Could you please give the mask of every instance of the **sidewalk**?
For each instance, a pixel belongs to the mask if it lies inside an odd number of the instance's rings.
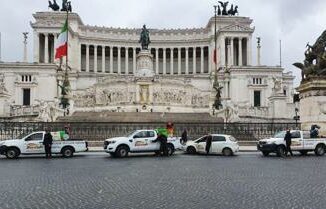
[[[257,152],[257,147],[255,146],[246,146],[240,145],[240,152]],[[104,151],[103,147],[89,147],[89,152],[104,152]]]

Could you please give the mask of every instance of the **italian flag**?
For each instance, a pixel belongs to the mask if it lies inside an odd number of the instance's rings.
[[[68,46],[67,40],[68,30],[68,24],[67,20],[66,20],[64,25],[62,29],[61,28],[61,33],[60,33],[55,47],[56,49],[55,59],[59,59],[63,57],[63,56],[67,56]]]

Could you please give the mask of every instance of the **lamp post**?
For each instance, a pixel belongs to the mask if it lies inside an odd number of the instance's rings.
[[[295,117],[294,118],[296,122],[296,128],[298,128],[298,122],[299,118],[298,114],[299,110],[298,108],[295,108]]]

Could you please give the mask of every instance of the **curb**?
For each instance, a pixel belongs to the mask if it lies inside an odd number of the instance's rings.
[[[241,153],[242,152],[260,152],[258,150],[250,149],[242,149],[238,151]],[[86,152],[90,153],[95,152],[96,153],[101,152],[105,153],[106,152],[102,149],[98,149],[100,150],[89,150]],[[178,151],[180,150],[177,151],[182,152],[182,150]]]

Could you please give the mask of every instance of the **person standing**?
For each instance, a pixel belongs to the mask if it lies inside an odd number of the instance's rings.
[[[169,156],[167,142],[167,137],[163,135],[161,135],[161,139],[159,140],[161,140],[161,144],[162,148],[161,147],[163,154],[163,156]]]
[[[205,149],[206,151],[206,155],[208,155],[211,147],[212,141],[212,136],[210,135],[209,134],[206,138],[206,145]]]
[[[46,130],[46,133],[44,137],[43,143],[45,150],[46,158],[50,158],[52,157],[51,146],[52,148],[53,138],[50,132],[48,131],[50,130]]]
[[[187,132],[186,129],[185,129],[182,134],[181,137],[181,142],[182,144],[186,144],[187,140],[188,140],[187,136]]]
[[[287,130],[286,134],[285,135],[284,139],[286,142],[286,157],[288,154],[289,151],[290,153],[290,155],[293,156],[293,154],[291,148],[291,140],[292,138],[290,130]]]
[[[167,137],[160,133],[159,132],[157,138],[152,142],[154,143],[159,142],[160,144],[160,154],[161,156],[163,152],[163,156],[168,156],[167,141]]]

